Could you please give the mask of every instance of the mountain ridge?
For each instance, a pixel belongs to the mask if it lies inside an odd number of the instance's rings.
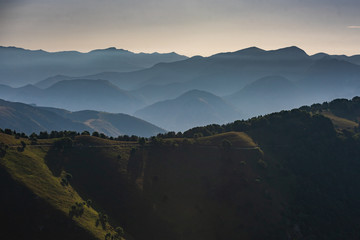
[[[192,126],[201,125],[212,123],[224,123],[240,117],[240,113],[237,112],[233,106],[227,103],[221,98],[211,93],[200,90],[190,90],[173,99],[158,102],[137,111],[134,115],[146,120],[151,121],[164,128],[171,131],[177,131],[184,130]]]
[[[83,53],[75,51],[49,52],[42,50],[31,50],[14,47],[0,47],[0,83],[16,87],[27,84],[33,84],[41,80],[58,74],[74,76],[84,76],[106,71],[117,71],[121,72],[132,71],[146,68],[160,62],[171,62],[185,59],[188,57],[174,53],[162,54],[153,54],[135,53],[125,50],[112,48],[104,49],[100,49]]]
[[[50,132],[54,130],[59,131],[70,130],[78,132],[87,131],[91,133],[95,131],[111,136],[116,137],[120,135],[133,135],[149,137],[166,131],[152,124],[141,119],[136,118],[126,114],[115,114],[93,111],[88,111],[72,112],[67,110],[47,107],[36,107],[25,104],[5,101],[0,99],[0,123],[2,128],[14,129],[19,132],[23,132],[27,134],[34,132],[46,131]],[[90,122],[95,122],[92,124],[88,123]]]

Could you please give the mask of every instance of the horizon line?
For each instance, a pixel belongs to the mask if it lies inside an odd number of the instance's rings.
[[[84,51],[71,49],[67,50],[58,50],[58,51],[42,49],[42,48],[37,49],[33,49],[11,45],[5,46],[0,44],[0,48],[13,48],[25,50],[30,51],[41,51],[49,53],[75,52],[83,54],[85,54],[98,50],[107,50],[112,49],[117,50],[121,50],[125,52],[130,52],[136,54],[176,54],[182,56],[184,56],[190,58],[198,56],[203,57],[210,57],[218,54],[231,53],[232,53],[252,48],[255,48],[266,51],[273,51],[290,48],[295,47],[300,49],[304,51],[308,56],[312,56],[317,54],[338,55],[343,55],[349,57],[357,55],[360,55],[360,54],[356,53],[355,53],[351,55],[341,53],[339,54],[334,54],[336,53],[331,54],[323,51],[318,51],[314,53],[310,54],[308,54],[308,52],[302,48],[295,45],[289,45],[289,46],[272,49],[267,49],[255,46],[251,46],[243,48],[233,50],[229,51],[226,50],[218,52],[208,55],[202,55],[198,54],[190,55],[182,54],[175,51],[167,52],[163,52],[155,51],[153,52],[135,51],[122,48],[118,48],[113,46],[102,48],[96,48]],[[348,28],[355,29],[360,29],[360,26],[348,26]]]

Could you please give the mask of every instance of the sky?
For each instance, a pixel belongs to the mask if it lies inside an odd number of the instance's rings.
[[[75,50],[85,52],[95,49],[113,47],[125,49],[135,52],[175,52],[189,56],[199,55],[207,56],[220,52],[227,52],[255,46],[268,50],[291,46],[297,46],[305,50],[309,54],[324,52],[332,54],[345,54],[349,55],[360,54],[360,0],[218,0],[0,0],[0,46],[14,46],[29,49],[42,49],[48,51],[54,51]]]

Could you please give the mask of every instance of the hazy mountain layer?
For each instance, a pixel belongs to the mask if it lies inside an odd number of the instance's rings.
[[[357,59],[357,56],[349,57],[320,54],[309,56],[303,50],[296,47],[291,47],[268,51],[253,47],[234,52],[216,54],[209,57],[196,56],[188,59],[169,63],[161,63],[149,68],[131,72],[102,72],[80,78],[71,76],[59,75],[47,79],[37,84],[42,89],[29,85],[15,89],[4,86],[0,86],[0,94],[4,99],[53,107],[65,108],[73,111],[86,110],[92,110],[131,114],[147,106],[147,116],[158,114],[150,113],[150,109],[154,110],[150,105],[176,98],[188,91],[197,89],[221,96],[243,113],[240,117],[245,118],[300,106],[314,102],[328,101],[335,98],[342,97],[350,98],[360,93],[360,66],[354,63],[353,59]],[[220,105],[206,109],[207,113],[216,116],[220,110]],[[202,123],[199,116],[196,125],[203,125],[209,123],[204,117]],[[100,52],[116,52],[120,50],[109,49]],[[222,117],[224,121],[233,120],[233,117]],[[163,112],[171,112],[175,110],[163,108]],[[182,116],[189,119],[195,114],[188,112],[192,116]],[[174,125],[182,125],[183,120]],[[215,116],[215,122],[221,121]],[[187,128],[196,126],[185,125]],[[173,112],[172,116],[180,114]]]
[[[266,51],[256,48],[251,48],[242,50],[235,52],[218,54],[208,57],[204,57],[196,56],[186,60],[169,63],[164,63],[158,64],[151,68],[143,70],[127,73],[113,73],[109,76],[105,73],[96,75],[93,77],[109,80],[124,89],[134,89],[148,85],[165,85],[173,83],[180,83],[189,82],[189,89],[198,89],[212,92],[219,95],[231,94],[235,89],[239,89],[259,78],[269,75],[281,75],[295,79],[299,79],[304,71],[310,66],[313,61],[303,50],[295,47],[291,47],[272,51]],[[90,75],[86,77],[92,78]]]
[[[132,71],[150,67],[157,63],[177,61],[186,59],[187,57],[172,53],[163,54],[155,53],[150,54],[142,53],[137,54],[126,50],[113,48],[94,50],[87,53],[82,53],[74,51],[56,52],[51,53],[41,50],[35,51],[12,47],[0,47],[0,83],[12,86],[19,86],[34,83],[51,76],[61,74],[63,75],[78,76],[93,74],[106,71],[116,71],[121,72]]]
[[[80,132],[85,131],[91,132],[96,131],[107,135],[116,137],[120,135],[125,135],[150,136],[165,132],[166,131],[154,125],[140,119],[124,114],[113,114],[102,112],[91,111],[71,112],[63,109],[36,107],[20,103],[8,102],[0,99],[0,128],[4,129],[7,128],[22,132],[29,134],[33,132],[38,133],[41,131],[55,131],[68,130]]]
[[[156,103],[136,112],[135,115],[141,118],[154,123],[168,130],[175,131],[182,131],[192,127],[193,126],[204,125],[212,123],[223,123],[232,121],[241,117],[241,114],[235,110],[236,109],[219,97],[205,91],[193,90],[183,94],[177,98]]]
[[[106,80],[99,80],[77,79],[75,80],[67,80],[61,81],[45,89],[40,89],[31,85],[19,88],[12,88],[2,85],[0,89],[1,96],[5,99],[11,101],[18,101],[45,106],[69,109],[73,111],[85,110],[91,110],[106,111],[116,113],[132,113],[141,107],[145,106],[143,102],[130,93],[119,88]]]
[[[294,83],[283,77],[279,76],[270,76],[259,79],[233,94],[225,97],[228,102],[230,102],[240,110],[241,110],[246,118],[269,113],[282,110],[294,108],[301,103],[304,105],[306,100],[301,97],[300,91]]]
[[[318,54],[313,56],[307,55],[303,50],[296,47],[291,47],[268,51],[253,47],[234,52],[216,54],[209,57],[196,56],[182,61],[158,64],[148,69],[125,73],[107,72],[86,76],[87,79],[106,79],[123,89],[132,90],[137,96],[141,96],[146,103],[151,104],[155,102],[170,99],[192,89],[204,90],[220,96],[225,96],[233,94],[249,84],[261,78],[272,76],[280,76],[286,78],[300,87],[301,93],[308,99],[307,103],[330,100],[336,97],[352,97],[358,93],[358,87],[360,67],[353,59],[357,60],[358,56],[340,58],[336,56]],[[297,107],[304,103],[298,102]],[[277,109],[281,109],[280,105]]]

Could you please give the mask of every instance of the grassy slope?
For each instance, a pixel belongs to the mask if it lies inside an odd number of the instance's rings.
[[[68,215],[70,207],[77,202],[82,202],[84,201],[72,187],[70,186],[65,187],[60,184],[60,177],[55,177],[49,169],[44,161],[44,159],[50,147],[31,146],[29,141],[25,139],[16,139],[12,136],[4,134],[0,134],[0,138],[3,143],[11,146],[7,151],[6,156],[0,160],[1,165],[8,171],[13,179],[23,184],[35,194],[47,202],[57,210],[61,211],[64,215]],[[95,222],[98,217],[98,213],[92,208],[85,207],[85,212],[80,218],[74,217],[74,221],[80,226],[90,232],[90,234],[99,239],[103,239],[106,232],[99,227],[95,227]],[[27,143],[28,145],[23,152],[19,152],[14,145],[20,145],[21,140]],[[43,141],[44,144],[51,144],[53,140],[49,140],[47,141]]]
[[[61,152],[55,149],[49,150],[45,158],[51,170],[57,177],[63,169],[71,173],[74,177],[73,185],[81,195],[93,200],[95,204],[95,208],[109,215],[112,226],[123,226],[127,232],[124,238],[129,239],[133,239],[129,232],[135,235],[136,239],[145,239],[148,233],[146,228],[150,228],[151,222],[144,223],[145,219],[144,215],[148,215],[146,205],[141,198],[140,194],[135,185],[129,183],[127,177],[127,162],[132,148],[137,146],[138,143],[113,141],[89,136],[77,136],[74,141],[74,147],[65,151]]]
[[[16,181],[23,183],[26,187],[67,216],[69,207],[77,201],[83,201],[78,194],[84,197],[93,199],[95,208],[110,215],[110,221],[113,226],[123,226],[128,233],[125,237],[129,239],[174,239],[198,239],[281,239],[286,232],[282,214],[287,206],[289,189],[293,183],[288,175],[282,176],[275,157],[263,152],[249,135],[242,132],[229,132],[208,137],[204,137],[184,142],[184,139],[167,139],[155,145],[140,146],[136,143],[112,141],[88,136],[77,136],[74,141],[74,147],[65,151],[60,151],[48,146],[53,140],[38,140],[43,146],[27,146],[24,152],[18,152],[14,146],[1,162]],[[74,219],[78,224],[99,239],[103,239],[106,232],[94,227],[97,214],[94,210],[86,208],[84,217]],[[74,188],[61,186],[59,176],[64,169],[74,176],[71,184]],[[1,134],[2,141],[9,145],[15,145],[21,142],[10,136]],[[221,143],[226,139],[232,143],[230,148],[224,148]]]
[[[116,226],[120,225],[136,239],[223,239],[227,238],[256,239],[261,239],[276,235],[281,209],[279,195],[264,180],[267,170],[267,165],[258,161],[263,158],[263,154],[251,138],[244,133],[231,132],[210,137],[199,138],[184,144],[182,139],[171,140],[158,145],[141,147],[135,143],[127,142],[118,142],[87,136],[80,136],[75,139],[73,148],[62,152],[52,148],[43,156],[54,176],[59,176],[61,170],[65,170],[75,176],[72,184],[81,195],[94,200],[97,209],[109,214],[111,223]],[[221,145],[225,138],[232,143],[231,149],[223,149]],[[138,150],[132,151],[133,147]],[[127,238],[132,239],[129,234]]]
[[[199,138],[198,141],[201,144],[206,144],[218,146],[221,146],[222,141],[225,139],[231,142],[234,147],[245,148],[249,148],[258,146],[253,142],[253,141],[246,133],[242,132],[230,132],[226,133],[218,134],[217,135]]]
[[[355,128],[359,126],[359,124],[355,122],[348,119],[337,116],[332,113],[333,112],[327,111],[323,111],[321,114],[326,117],[330,119],[333,123],[335,128],[339,129],[343,129],[350,130],[352,131]]]

